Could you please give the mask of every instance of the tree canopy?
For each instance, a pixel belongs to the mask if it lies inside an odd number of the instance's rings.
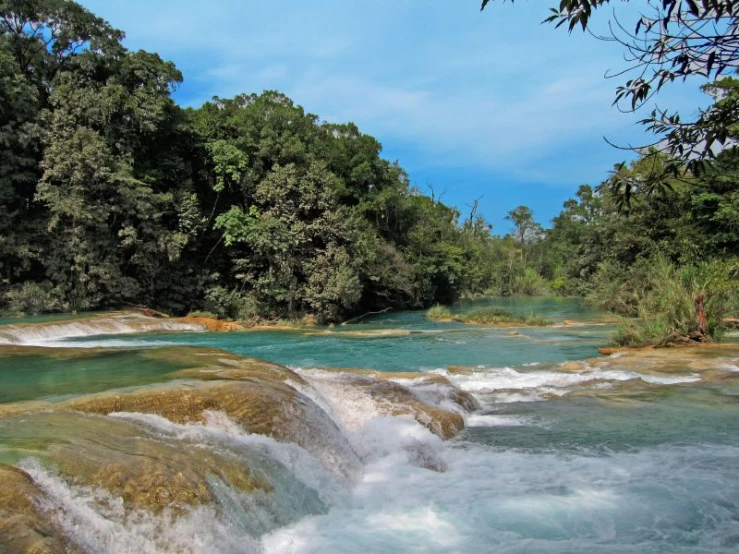
[[[78,310],[144,304],[179,313],[197,309],[243,319],[310,316],[322,322],[338,321],[363,312],[388,308],[421,307],[440,301],[451,302],[468,290],[485,290],[492,275],[468,264],[494,241],[483,221],[460,223],[458,211],[420,194],[399,165],[381,157],[381,144],[351,124],[325,123],[277,91],[214,99],[197,109],[181,109],[170,96],[183,77],[175,66],[154,53],[129,51],[120,43],[125,35],[75,2],[64,0],[7,0],[0,3],[0,229],[0,293],[11,311]]]

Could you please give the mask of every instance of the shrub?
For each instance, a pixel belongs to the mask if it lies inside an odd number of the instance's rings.
[[[524,323],[529,326],[545,326],[553,324],[550,320],[546,320],[542,315],[536,314],[532,312],[524,319]]]
[[[452,319],[453,317],[451,310],[446,306],[438,304],[428,310],[426,314],[429,319],[439,320],[448,319]]]
[[[650,260],[651,270],[645,278],[642,287],[628,281],[621,284],[622,288],[631,288],[636,305],[634,318],[621,320],[613,340],[617,345],[630,346],[652,345],[659,346],[677,342],[715,340],[721,338],[725,330],[724,318],[729,314],[739,289],[736,262],[714,261],[679,267],[672,264],[663,257],[657,256]],[[700,320],[697,308],[698,298],[703,299],[705,326]]]
[[[218,319],[218,317],[215,313],[207,311],[192,311],[187,314],[187,317],[201,317],[214,319]]]
[[[4,294],[5,301],[7,306],[5,311],[9,314],[18,316],[23,315],[34,315],[47,312],[61,312],[70,308],[62,300],[58,289],[53,286],[50,282],[46,281],[39,283],[29,281],[13,287]]]
[[[220,286],[216,286],[207,290],[205,294],[205,300],[203,305],[204,311],[212,314],[219,318],[227,319],[246,320],[256,318],[262,316],[262,311],[258,302],[252,294],[244,293],[237,290],[230,290]]]
[[[454,315],[445,306],[436,306],[426,313],[430,319],[450,319],[457,322],[484,325],[509,324],[515,324],[535,326],[540,326],[549,325],[551,322],[538,315],[532,313],[526,317],[519,316],[497,307],[487,307],[472,312],[468,314]]]
[[[527,267],[514,278],[511,293],[515,295],[530,296],[545,295],[550,293],[547,281],[532,268]]]
[[[511,313],[496,307],[489,307],[480,309],[468,314],[464,315],[461,319],[467,322],[484,324],[514,322],[520,320],[511,314]]]

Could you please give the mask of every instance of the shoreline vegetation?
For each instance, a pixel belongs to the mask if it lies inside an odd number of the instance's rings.
[[[242,322],[219,319],[213,314],[197,312],[182,317],[172,316],[151,309],[139,307],[116,311],[85,314],[72,314],[67,320],[63,317],[49,321],[17,323],[0,326],[0,349],[14,351],[26,348],[36,349],[36,336],[52,340],[68,336],[79,336],[80,331],[90,336],[116,334],[197,331],[224,333],[238,332],[283,331],[303,332],[309,335],[329,335],[338,334],[345,337],[368,338],[385,338],[409,335],[414,333],[406,329],[340,330],[334,326],[317,325],[314,320],[308,319],[302,322],[278,321],[254,321]],[[511,328],[534,327],[562,327],[602,325],[607,323],[599,322],[566,320],[553,322],[533,313],[528,316],[518,316],[496,307],[487,307],[465,314],[454,314],[447,306],[435,306],[425,312],[427,318],[433,321]],[[645,353],[646,357],[657,351],[692,349],[714,351],[739,348],[739,341],[720,342],[714,341],[681,340],[656,344],[620,344],[613,342],[598,348],[598,352],[603,356]],[[735,318],[728,318],[727,326],[736,325]]]
[[[600,353],[606,355],[627,351],[668,347],[689,347],[694,346],[719,347],[732,330],[739,329],[739,318],[724,315],[727,310],[719,310],[720,316],[707,318],[709,334],[701,335],[698,315],[685,307],[685,297],[682,304],[674,302],[667,306],[685,308],[683,321],[673,325],[663,323],[669,317],[675,317],[674,313],[653,313],[643,312],[641,317],[631,318],[617,315],[614,321],[616,329],[609,343],[599,348]],[[96,318],[113,316],[140,315],[155,319],[165,319],[174,323],[197,326],[209,332],[268,331],[304,331],[317,334],[333,334],[337,326],[319,324],[314,316],[307,315],[299,319],[290,319],[255,317],[245,320],[239,320],[221,317],[213,312],[193,311],[184,316],[169,314],[143,306],[102,312],[58,314],[58,319],[36,323],[18,323],[24,327],[91,321]],[[486,307],[466,313],[455,313],[447,306],[437,304],[424,312],[428,320],[443,322],[502,327],[535,327],[593,325],[606,325],[602,322],[574,321],[551,321],[533,312],[526,316],[517,315],[498,307]],[[377,330],[373,331],[342,331],[343,335],[363,336],[394,336],[399,330]],[[689,334],[682,329],[692,329]],[[486,297],[478,295],[477,300]],[[366,314],[355,319],[365,318]],[[24,314],[16,314],[20,318]]]
[[[446,306],[437,305],[428,310],[426,313],[427,318],[439,322],[451,322],[482,325],[497,326],[549,326],[555,323],[533,313],[526,317],[515,315],[505,310],[495,307],[483,308],[469,313],[455,314]]]

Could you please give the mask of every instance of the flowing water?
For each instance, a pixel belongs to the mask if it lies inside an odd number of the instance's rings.
[[[611,330],[608,318],[571,299],[500,299],[493,303],[525,316],[534,311],[556,323],[543,328],[499,328],[427,321],[423,313],[384,314],[352,325],[291,331],[207,333],[190,324],[130,315],[28,322],[0,321],[0,465],[0,476],[10,493],[0,492],[0,551],[149,553],[393,553],[397,552],[726,553],[739,549],[739,347],[597,355]],[[462,312],[485,303],[458,306]],[[32,497],[28,507],[18,498]]]

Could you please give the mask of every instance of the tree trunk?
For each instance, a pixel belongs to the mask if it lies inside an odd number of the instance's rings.
[[[699,336],[698,340],[702,341],[706,340],[708,335],[707,328],[707,319],[705,311],[705,301],[703,293],[700,293],[696,296],[695,301],[696,313],[698,321],[699,329]]]

